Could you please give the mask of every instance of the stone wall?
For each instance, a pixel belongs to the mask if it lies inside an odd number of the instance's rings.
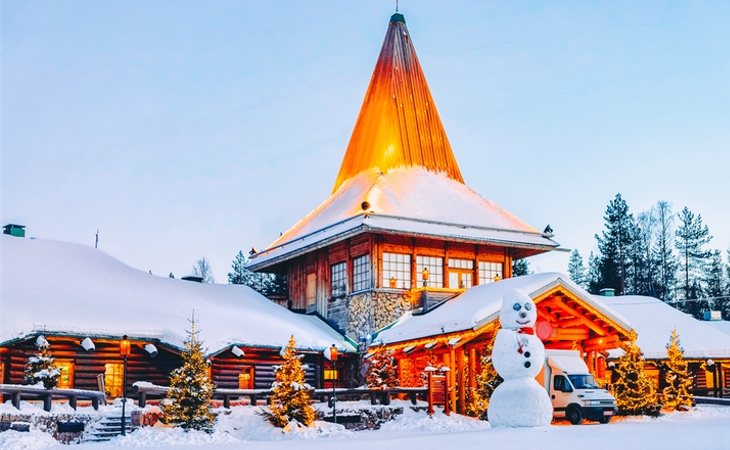
[[[354,294],[332,301],[328,306],[328,321],[351,338],[355,340],[372,333],[396,320],[411,309],[410,295],[406,292],[391,290],[373,290]]]
[[[79,443],[84,432],[58,432],[58,424],[61,422],[83,423],[85,429],[92,423],[99,420],[102,417],[98,415],[44,413],[43,415],[33,414],[29,414],[20,412],[16,414],[10,413],[4,413],[0,414],[0,424],[7,423],[27,423],[30,427],[30,429],[42,431],[48,433],[58,440],[63,443]]]

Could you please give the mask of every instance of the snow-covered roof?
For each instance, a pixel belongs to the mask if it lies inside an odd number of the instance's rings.
[[[596,298],[575,284],[565,275],[558,273],[542,273],[505,279],[497,282],[473,287],[451,300],[424,314],[407,313],[391,326],[382,330],[377,336],[377,341],[388,344],[442,334],[476,329],[497,319],[501,308],[503,295],[512,289],[521,289],[534,298],[558,285],[562,286],[592,307],[600,311],[627,331],[633,328],[627,319],[603,302],[602,298]]]
[[[446,173],[436,173],[421,167],[400,167],[382,173],[375,169],[362,172],[346,181],[335,193],[276,240],[265,250],[253,256],[249,265],[252,269],[264,268],[312,249],[366,231],[394,232],[429,237],[508,245],[543,251],[557,248],[559,244],[491,201],[486,199],[464,184],[451,178]]]
[[[597,297],[629,319],[638,335],[637,343],[647,359],[661,359],[666,358],[666,345],[669,341],[672,329],[677,328],[681,344],[686,358],[713,358],[730,357],[730,336],[715,328],[707,322],[698,320],[653,297],[636,296]],[[612,356],[620,355],[620,351],[613,351]]]
[[[726,334],[730,335],[730,321],[722,320],[715,320],[711,321],[703,321],[703,323],[713,328]]]
[[[193,310],[204,343],[212,353],[233,344],[276,348],[287,344],[290,335],[294,335],[299,349],[322,350],[335,343],[342,350],[353,351],[354,347],[342,336],[319,319],[293,313],[267,299],[252,289],[245,286],[198,283],[156,276],[132,268],[99,250],[81,245],[46,240],[17,238],[3,235],[0,240],[0,344],[42,330],[49,334],[64,333],[79,335],[120,337],[125,334],[135,338],[157,340],[176,346],[182,346]]]

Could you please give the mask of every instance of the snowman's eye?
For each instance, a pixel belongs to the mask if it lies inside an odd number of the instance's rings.
[[[521,309],[521,305],[519,303],[515,303],[513,306],[513,308],[515,311],[519,311]]]
[[[524,306],[527,311],[528,309],[528,311],[532,309],[532,305],[530,303],[526,303]]]

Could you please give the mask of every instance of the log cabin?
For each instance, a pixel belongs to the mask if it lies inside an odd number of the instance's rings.
[[[547,349],[572,349],[580,351],[593,375],[602,386],[608,383],[610,375],[606,369],[610,350],[620,347],[629,337],[633,329],[629,321],[598,298],[579,287],[566,276],[558,273],[543,273],[512,278],[472,288],[446,303],[425,312],[419,311],[408,314],[376,335],[373,345],[381,345],[393,352],[398,364],[400,384],[406,386],[417,386],[423,383],[422,373],[427,365],[448,367],[449,385],[457,387],[451,390],[450,407],[461,414],[467,407],[468,389],[476,387],[476,378],[482,357],[489,354],[488,344],[499,328],[498,318],[503,294],[514,288],[527,292],[536,304],[538,315],[536,328]]]
[[[511,277],[512,261],[559,248],[548,228],[541,232],[468,187],[465,183],[435,105],[402,14],[396,13],[390,19],[384,42],[330,197],[259,253],[253,252],[248,268],[255,271],[282,274],[288,279],[288,297],[272,299],[292,310],[319,315],[351,339],[360,340],[391,323],[403,314],[417,308],[426,308],[453,297],[471,287]]]
[[[107,395],[112,398],[120,396],[122,391],[122,357],[120,353],[120,339],[127,334],[131,342],[131,353],[128,357],[128,392],[133,395],[132,384],[138,380],[167,386],[171,370],[181,365],[181,354],[190,316],[194,313],[207,354],[212,379],[218,388],[269,388],[273,380],[274,366],[281,363],[280,351],[292,334],[297,341],[297,348],[307,365],[306,380],[315,387],[325,387],[323,373],[329,366],[323,355],[324,350],[335,344],[346,359],[356,351],[354,345],[317,317],[297,314],[280,307],[246,286],[204,284],[157,276],[131,268],[99,250],[75,244],[2,235],[0,239],[1,271],[0,383],[22,384],[27,360],[36,350],[37,337],[42,336],[50,343],[50,350],[61,370],[60,387],[97,390],[99,375],[103,379]],[[347,362],[340,365],[338,384],[343,384],[351,370]]]

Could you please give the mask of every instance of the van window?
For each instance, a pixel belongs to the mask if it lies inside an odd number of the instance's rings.
[[[555,391],[557,391],[564,392],[565,390],[566,382],[565,384],[566,379],[562,376],[555,376],[554,379],[554,385],[553,387]]]
[[[594,389],[598,387],[592,375],[588,374],[582,375],[568,375],[570,380],[576,389]]]

